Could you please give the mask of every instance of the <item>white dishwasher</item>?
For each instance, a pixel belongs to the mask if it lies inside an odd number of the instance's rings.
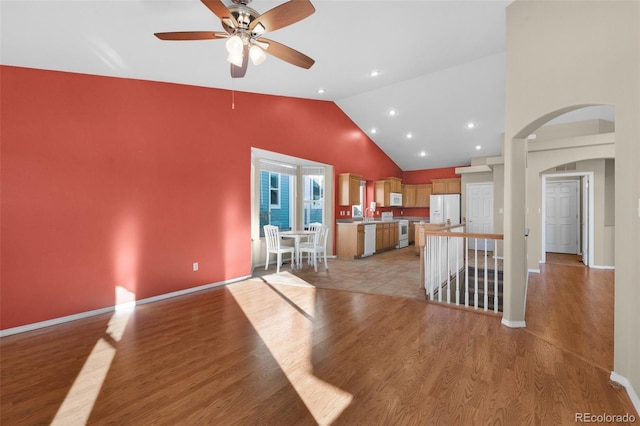
[[[376,247],[376,224],[371,224],[369,225],[364,225],[364,252],[363,257],[372,255],[375,251]]]

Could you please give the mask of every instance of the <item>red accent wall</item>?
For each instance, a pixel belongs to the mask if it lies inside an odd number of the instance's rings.
[[[458,166],[420,170],[406,171],[402,173],[403,184],[431,184],[432,179],[457,178],[461,176],[455,173],[456,167],[464,167],[469,165],[462,165]]]
[[[335,173],[354,172],[371,181],[386,176],[402,176],[401,170],[332,102],[242,93],[235,93],[235,109],[231,109],[231,93],[227,90],[1,66],[0,88],[2,95],[1,124],[1,302],[0,328],[5,329],[115,305],[115,286],[123,287],[141,299],[250,274],[250,152],[251,146],[334,165]],[[199,262],[199,272],[192,272],[193,261]]]
[[[459,166],[409,171],[404,171],[402,174],[403,184],[431,184],[432,179],[455,178],[461,177],[455,171],[456,167],[464,167],[463,165]],[[430,208],[412,208],[405,210],[404,214],[414,216],[430,216]]]

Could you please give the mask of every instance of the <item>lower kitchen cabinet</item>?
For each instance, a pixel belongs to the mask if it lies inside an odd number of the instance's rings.
[[[362,257],[364,253],[364,225],[362,224],[345,223],[345,224],[338,223],[337,230],[337,258],[350,259]]]
[[[337,254],[338,258],[348,259],[359,258],[363,256],[364,252],[364,223],[338,223],[337,230]],[[376,225],[376,238],[375,251],[378,252],[393,249],[399,244],[399,237],[398,222],[383,223],[379,222],[373,223],[368,222],[366,225]]]

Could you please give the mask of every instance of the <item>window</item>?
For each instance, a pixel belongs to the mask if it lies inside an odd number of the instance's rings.
[[[279,209],[281,204],[280,197],[280,173],[275,173],[269,172],[268,180],[269,182],[269,198],[270,208],[274,208]]]
[[[260,224],[261,236],[263,236],[263,226],[267,224],[278,226],[282,230],[288,230],[293,229],[294,218],[293,217],[294,176],[291,174],[296,168],[290,170],[284,169],[279,172],[261,169],[260,174]]]
[[[360,181],[360,190],[359,188],[360,194],[360,204],[352,206],[352,217],[360,218],[364,216],[363,212],[364,212],[363,208],[364,202],[365,196],[364,198],[365,191],[366,181]]]
[[[308,228],[309,224],[314,223],[323,223],[324,203],[324,167],[314,167],[304,166],[302,169],[303,191],[303,225],[304,229]]]
[[[268,224],[278,226],[280,230],[305,229],[312,223],[325,223],[326,209],[332,205],[325,205],[326,176],[330,179],[333,170],[328,166],[296,158],[261,150],[257,148],[252,148],[255,167],[255,179],[253,183],[255,197],[253,203],[255,215],[253,221],[258,224],[260,237],[264,237],[264,225]]]

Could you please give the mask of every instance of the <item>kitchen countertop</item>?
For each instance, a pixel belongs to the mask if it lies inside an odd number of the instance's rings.
[[[400,220],[407,220],[410,222],[417,222],[424,221],[429,223],[429,217],[397,216],[390,220],[383,220],[377,218],[371,221],[364,221],[360,218],[352,219],[339,219],[335,222],[338,224],[366,224],[389,223],[396,223]]]

